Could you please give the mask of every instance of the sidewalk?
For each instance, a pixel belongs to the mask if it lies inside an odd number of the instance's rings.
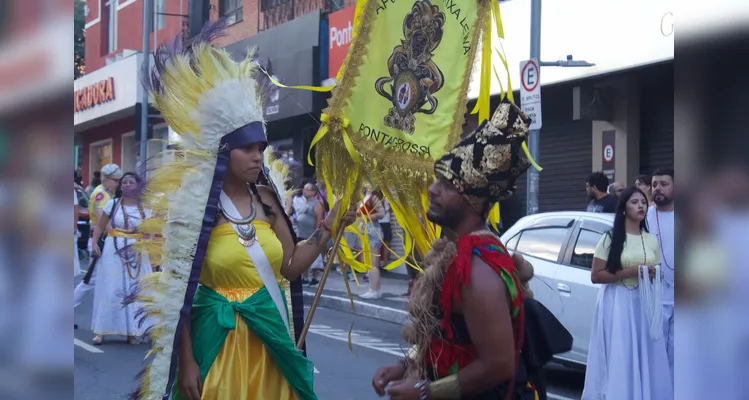
[[[363,276],[358,274],[359,286],[354,282],[349,282],[354,304],[353,311],[351,302],[346,291],[343,274],[331,270],[319,302],[320,307],[344,311],[371,318],[383,320],[401,325],[408,321],[407,306],[407,299],[404,295],[408,289],[408,277],[386,271],[381,271],[381,290],[383,297],[377,300],[363,300],[359,296],[368,291],[368,283],[361,280]],[[305,286],[303,290],[304,294],[304,301],[307,306],[312,303],[317,287]]]

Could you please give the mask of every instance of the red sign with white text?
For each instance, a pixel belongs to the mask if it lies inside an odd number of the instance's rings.
[[[328,74],[329,78],[334,78],[337,74],[346,56],[349,47],[351,43],[355,10],[355,4],[329,15],[329,39]]]

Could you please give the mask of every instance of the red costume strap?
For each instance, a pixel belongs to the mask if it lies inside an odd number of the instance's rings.
[[[460,238],[457,243],[457,256],[447,270],[441,288],[439,303],[440,307],[443,312],[443,319],[440,326],[449,341],[455,338],[450,321],[453,308],[453,300],[462,305],[462,296],[461,287],[469,283],[473,256],[477,255],[499,275],[500,275],[507,286],[510,295],[516,366],[518,365],[523,341],[524,314],[522,304],[523,300],[514,262],[502,243],[494,235],[467,235]]]

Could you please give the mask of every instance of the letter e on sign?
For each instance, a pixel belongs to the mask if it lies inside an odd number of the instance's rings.
[[[527,60],[520,63],[521,82],[520,97],[520,105],[522,110],[531,119],[530,130],[536,130],[542,128],[541,101],[540,72],[538,60]]]

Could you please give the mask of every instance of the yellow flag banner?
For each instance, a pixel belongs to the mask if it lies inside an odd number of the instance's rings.
[[[404,229],[404,239],[423,255],[440,231],[426,219],[427,188],[434,180],[433,163],[458,142],[462,131],[472,73],[479,49],[483,51],[480,73],[482,83],[491,76],[492,23],[500,24],[498,8],[492,5],[492,0],[358,0],[352,42],[337,78],[337,85],[321,118],[322,126],[311,143],[315,148],[317,172],[342,199],[343,205],[357,200],[363,185],[379,188],[390,203],[399,223]],[[478,109],[488,108],[489,87],[482,88]]]

